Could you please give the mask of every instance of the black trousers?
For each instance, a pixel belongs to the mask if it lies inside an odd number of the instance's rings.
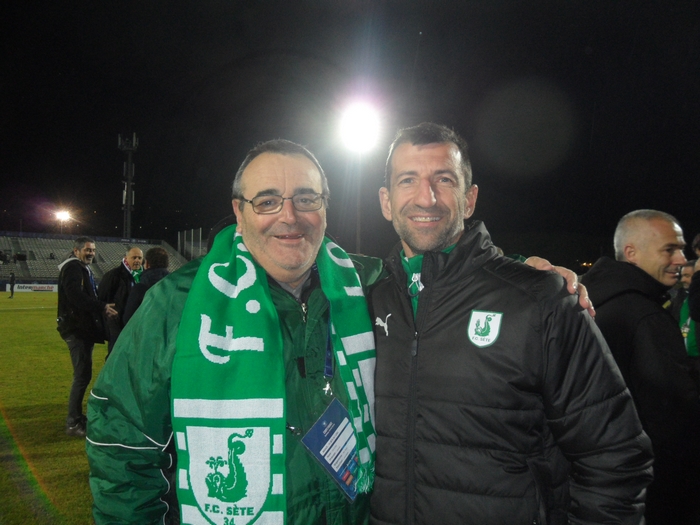
[[[89,343],[81,339],[74,335],[70,335],[64,339],[69,349],[73,370],[73,380],[69,396],[68,405],[68,415],[66,421],[67,426],[72,426],[76,424],[84,418],[82,409],[85,392],[92,378],[92,356],[94,347],[94,343]]]

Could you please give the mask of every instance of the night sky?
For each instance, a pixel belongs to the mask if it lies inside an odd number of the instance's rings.
[[[328,173],[331,195],[328,231],[350,250],[354,249],[358,173],[362,180],[362,252],[383,257],[396,240],[391,225],[380,216],[377,196],[388,146],[397,128],[428,120],[446,124],[464,136],[470,144],[475,183],[480,186],[476,213],[505,252],[537,253],[571,266],[610,251],[612,234],[620,215],[637,208],[656,208],[678,216],[689,243],[700,228],[698,169],[700,162],[700,1],[525,1],[395,2],[338,0],[241,2],[232,0],[162,1],[142,2],[52,2],[38,8],[19,1],[3,8],[0,100],[0,230],[59,232],[52,211],[69,206],[77,217],[63,232],[122,237],[122,172],[125,155],[117,147],[117,134],[138,134],[139,146],[134,156],[136,189],[132,237],[174,240],[177,230],[202,227],[205,232],[230,211],[230,182],[247,150],[262,139],[285,138],[308,145]],[[346,151],[338,138],[338,120],[347,101],[358,98],[369,100],[379,107],[383,124],[379,147],[360,158]]]

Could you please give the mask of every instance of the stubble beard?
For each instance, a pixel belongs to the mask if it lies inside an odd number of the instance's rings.
[[[410,219],[406,218],[403,220],[392,220],[394,227],[401,240],[410,248],[414,255],[418,255],[430,251],[441,251],[453,244],[464,229],[463,220],[458,218],[446,228],[435,235],[430,237],[415,235],[408,225]]]

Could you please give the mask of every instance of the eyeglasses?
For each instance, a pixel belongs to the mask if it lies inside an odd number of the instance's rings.
[[[302,193],[287,198],[277,195],[263,195],[255,197],[251,200],[246,199],[241,196],[239,200],[246,202],[251,204],[254,212],[258,214],[274,214],[279,212],[282,208],[285,200],[291,200],[295,209],[300,212],[310,212],[319,210],[323,205],[327,196],[323,194],[313,193]]]

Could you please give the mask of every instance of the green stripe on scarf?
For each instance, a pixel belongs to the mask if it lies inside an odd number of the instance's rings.
[[[271,298],[266,273],[250,255],[234,225],[220,232],[194,279],[183,313],[177,339],[171,386],[173,428],[178,456],[177,490],[183,524],[212,522],[220,525],[258,523],[283,525],[286,521],[285,465],[286,420],[283,345],[278,316]],[[321,287],[330,304],[333,350],[338,370],[347,390],[348,408],[355,431],[361,466],[358,472],[358,492],[369,492],[373,484],[375,437],[373,423],[375,351],[371,325],[359,278],[348,255],[332,241],[324,239],[317,258]]]

